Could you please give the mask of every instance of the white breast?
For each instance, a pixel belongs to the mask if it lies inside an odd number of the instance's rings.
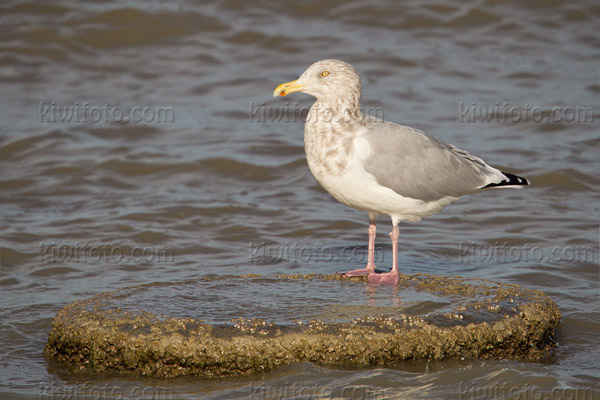
[[[335,199],[348,206],[369,212],[388,214],[397,222],[402,220],[415,222],[438,211],[456,198],[450,197],[431,202],[424,202],[420,200],[402,196],[391,189],[378,184],[374,176],[365,171],[362,163],[370,156],[371,150],[368,141],[359,134],[344,138],[339,138],[328,146],[310,132],[305,132],[306,151],[307,161],[310,169],[317,180]],[[345,148],[351,151],[333,151],[329,159],[325,155],[328,150]],[[346,145],[343,140],[349,141]]]

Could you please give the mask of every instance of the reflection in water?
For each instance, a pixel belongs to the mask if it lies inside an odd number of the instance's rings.
[[[364,289],[364,293],[363,297],[366,298],[369,305],[376,306],[378,297],[377,294],[382,292],[386,294],[389,299],[393,299],[391,303],[395,306],[401,306],[402,304],[401,298],[400,296],[401,290],[398,286],[394,287],[388,287],[377,285],[365,285]]]

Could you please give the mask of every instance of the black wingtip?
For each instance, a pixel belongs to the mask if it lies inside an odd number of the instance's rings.
[[[507,179],[497,183],[490,183],[482,188],[487,188],[507,186],[523,186],[530,185],[530,183],[527,179],[520,177],[516,175],[505,172],[501,172]]]

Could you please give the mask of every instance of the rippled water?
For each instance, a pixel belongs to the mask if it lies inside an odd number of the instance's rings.
[[[0,397],[5,398],[266,398],[517,398],[538,398],[541,393],[552,398],[599,398],[600,369],[599,257],[600,41],[600,6],[593,1],[469,2],[435,0],[426,2],[240,1],[33,2],[8,0],[0,3],[0,166],[1,231],[0,276]],[[206,275],[258,273],[265,275],[317,272],[330,273],[364,264],[367,215],[334,202],[309,173],[304,157],[302,111],[313,101],[303,94],[272,100],[275,85],[295,78],[314,60],[338,57],[353,64],[363,77],[363,106],[383,110],[385,119],[415,126],[484,158],[487,162],[530,178],[533,186],[522,190],[489,191],[463,198],[440,214],[418,223],[400,226],[400,270],[491,279],[543,290],[558,304],[563,314],[555,357],[543,364],[496,361],[458,360],[404,363],[389,369],[353,370],[328,368],[307,364],[291,365],[265,375],[239,379],[202,380],[190,378],[163,381],[76,372],[41,356],[53,315],[71,301],[132,284],[189,280]],[[379,219],[378,267],[387,267],[391,260],[387,218]],[[282,108],[285,118],[273,121],[272,112]],[[70,106],[76,114],[60,116]]]

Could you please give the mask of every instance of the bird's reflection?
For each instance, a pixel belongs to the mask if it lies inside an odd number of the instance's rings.
[[[389,286],[376,285],[370,284],[366,284],[364,289],[365,297],[367,300],[367,304],[371,306],[376,306],[378,301],[386,303],[390,301],[390,295],[392,296],[391,298],[393,305],[398,306],[402,305],[402,301],[400,295],[400,289],[396,286],[391,287]]]

